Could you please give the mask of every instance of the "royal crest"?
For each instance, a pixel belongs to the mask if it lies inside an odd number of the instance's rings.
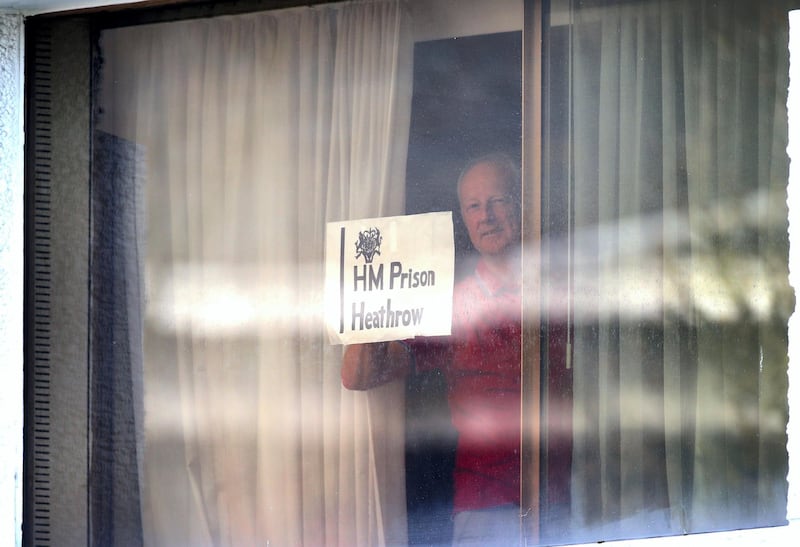
[[[355,244],[356,252],[355,258],[364,257],[366,263],[371,264],[375,255],[380,255],[380,246],[382,241],[382,237],[378,228],[371,228],[367,230],[359,232],[358,240]]]

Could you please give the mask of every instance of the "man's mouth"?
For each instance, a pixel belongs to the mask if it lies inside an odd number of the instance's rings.
[[[481,237],[483,237],[492,236],[501,232],[502,232],[502,228],[498,226],[491,229],[483,232],[481,233]]]

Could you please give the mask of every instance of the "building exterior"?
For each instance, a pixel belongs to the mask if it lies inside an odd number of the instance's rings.
[[[125,2],[62,0],[0,0],[0,137],[0,267],[0,345],[3,349],[0,359],[0,468],[4,469],[0,484],[0,542],[18,545],[22,543],[22,502],[23,346],[22,342],[23,286],[23,194],[25,166],[23,160],[24,134],[23,120],[24,112],[23,90],[24,84],[24,28],[26,16],[45,12],[87,7],[101,7]],[[800,437],[797,415],[789,420],[789,503],[787,509],[788,527],[710,534],[704,540],[713,544],[770,545],[800,537],[800,474],[797,461],[800,456]],[[790,347],[789,394],[790,409],[796,412],[800,402],[800,373],[797,362],[800,357],[796,346],[800,331],[795,317],[789,324]],[[790,221],[795,226],[800,223],[800,191],[789,177]],[[792,125],[792,114],[798,112],[790,107],[790,156],[800,158],[799,116],[796,124]],[[655,540],[661,544],[684,545],[696,542],[697,538],[674,537]],[[796,244],[790,253],[792,272],[800,267]],[[648,540],[631,541],[630,545],[644,545]],[[800,106],[800,90],[793,96]],[[800,18],[795,26],[800,27]]]

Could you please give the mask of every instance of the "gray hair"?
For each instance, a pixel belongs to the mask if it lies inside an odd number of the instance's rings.
[[[516,162],[506,152],[492,152],[472,159],[463,167],[459,175],[456,187],[457,196],[460,200],[460,190],[463,179],[468,172],[474,167],[481,164],[490,164],[497,168],[501,173],[506,183],[509,193],[514,203],[520,204],[521,180],[520,171]]]

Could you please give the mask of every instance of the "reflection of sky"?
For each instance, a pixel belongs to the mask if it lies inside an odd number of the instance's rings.
[[[680,435],[685,424],[678,420],[664,420],[664,408],[678,408],[681,402],[679,396],[672,401],[662,392],[619,392],[619,407],[617,416],[607,416],[610,422],[620,424],[623,431],[627,423],[633,431],[641,429],[673,435]],[[738,433],[745,427],[751,427],[763,436],[783,434],[786,426],[785,415],[778,409],[758,408],[730,400],[722,400],[713,412],[703,412],[697,416],[697,427],[701,430]],[[175,396],[175,386],[162,382],[149,382],[147,386],[148,435],[152,437],[193,434],[200,434],[198,430],[184,431],[182,400]],[[218,411],[209,415],[206,431],[220,431],[233,424],[250,424],[253,418],[252,400],[242,397],[238,386],[230,386],[227,395],[224,387],[217,387],[221,391],[216,398],[226,402],[218,407]],[[434,444],[452,434],[451,424],[446,416],[434,415],[414,423],[415,433],[422,442]],[[596,432],[597,423],[583,423],[578,414],[569,423],[554,420],[549,427],[566,426],[563,434],[577,437],[586,432]],[[302,427],[307,427],[310,417],[297,414],[293,423],[287,422],[275,428],[275,432],[286,434],[288,443]],[[571,415],[571,404],[565,410],[565,415]],[[552,431],[553,436],[558,436],[559,431]],[[551,411],[557,408],[551,405]]]
[[[543,289],[552,308],[530,312],[559,314],[571,294],[573,324],[595,324],[600,320],[618,320],[631,324],[662,321],[667,314],[690,323],[702,319],[716,324],[781,318],[781,326],[793,308],[793,294],[788,284],[785,202],[776,196],[773,201],[760,194],[721,204],[688,217],[675,211],[575,230],[571,249],[563,239],[544,244],[552,281]],[[236,367],[264,366],[264,362],[243,363],[236,341],[242,339],[259,340],[308,334],[334,352],[324,340],[322,263],[272,265],[187,262],[173,265],[149,264],[146,270],[148,332],[211,338],[229,345],[226,350]],[[177,387],[169,382],[147,381],[148,436],[152,442],[184,435],[205,435],[235,427],[251,435],[252,400],[242,396],[240,385],[218,385],[218,400],[226,402],[208,416],[207,428],[185,430],[180,398],[174,396]],[[672,436],[681,436],[684,423],[674,414],[685,402],[680,390],[643,385],[641,390],[618,391],[619,406],[603,419],[618,425],[620,434],[650,432]],[[731,396],[695,415],[697,431],[736,435],[756,429],[763,438],[782,435],[787,425],[781,404],[759,407]],[[447,414],[431,417],[431,412],[408,429],[409,441],[417,446],[433,448],[453,433]],[[581,414],[572,412],[572,403],[553,401],[548,411],[558,413],[558,404],[567,404],[562,413],[572,419],[549,423],[551,439],[558,437],[557,427],[564,426],[563,434],[574,439],[596,431],[597,421],[586,422]],[[301,426],[299,413],[271,431],[277,443],[284,434],[288,444]],[[326,420],[325,416],[305,416],[302,427],[317,427],[307,420]],[[764,247],[738,245],[738,241],[756,242],[764,241]],[[379,390],[366,393],[367,397],[382,397]],[[540,271],[539,264],[528,264],[532,271]],[[303,279],[316,279],[316,284],[301,283]],[[156,354],[151,365],[160,368]]]
[[[277,336],[289,336],[296,333],[299,325],[316,321],[321,328],[323,305],[321,279],[316,290],[305,284],[301,296],[294,284],[275,282],[279,279],[319,279],[320,264],[308,268],[215,263],[183,263],[172,265],[171,269],[154,265],[146,269],[147,303],[146,314],[152,328],[166,332],[191,333],[195,335],[216,337]]]
[[[566,309],[565,303],[571,294],[574,322],[588,322],[613,317],[633,321],[656,319],[669,312],[689,321],[698,316],[713,322],[734,322],[744,318],[764,320],[774,315],[789,316],[793,300],[789,284],[785,241],[768,241],[761,250],[719,246],[719,240],[756,240],[767,237],[785,238],[785,206],[755,195],[692,216],[693,228],[685,216],[676,213],[638,218],[608,225],[585,227],[575,232],[571,255],[566,240],[557,240],[545,245],[551,271],[549,283],[544,288],[550,308],[542,311],[556,317]],[[147,268],[148,305],[147,314],[153,328],[214,336],[291,335],[301,328],[322,328],[323,304],[321,264],[272,266],[266,264],[184,263],[167,266],[152,264]],[[316,288],[294,289],[298,280],[314,280]],[[537,264],[527,264],[534,271],[540,270]]]

